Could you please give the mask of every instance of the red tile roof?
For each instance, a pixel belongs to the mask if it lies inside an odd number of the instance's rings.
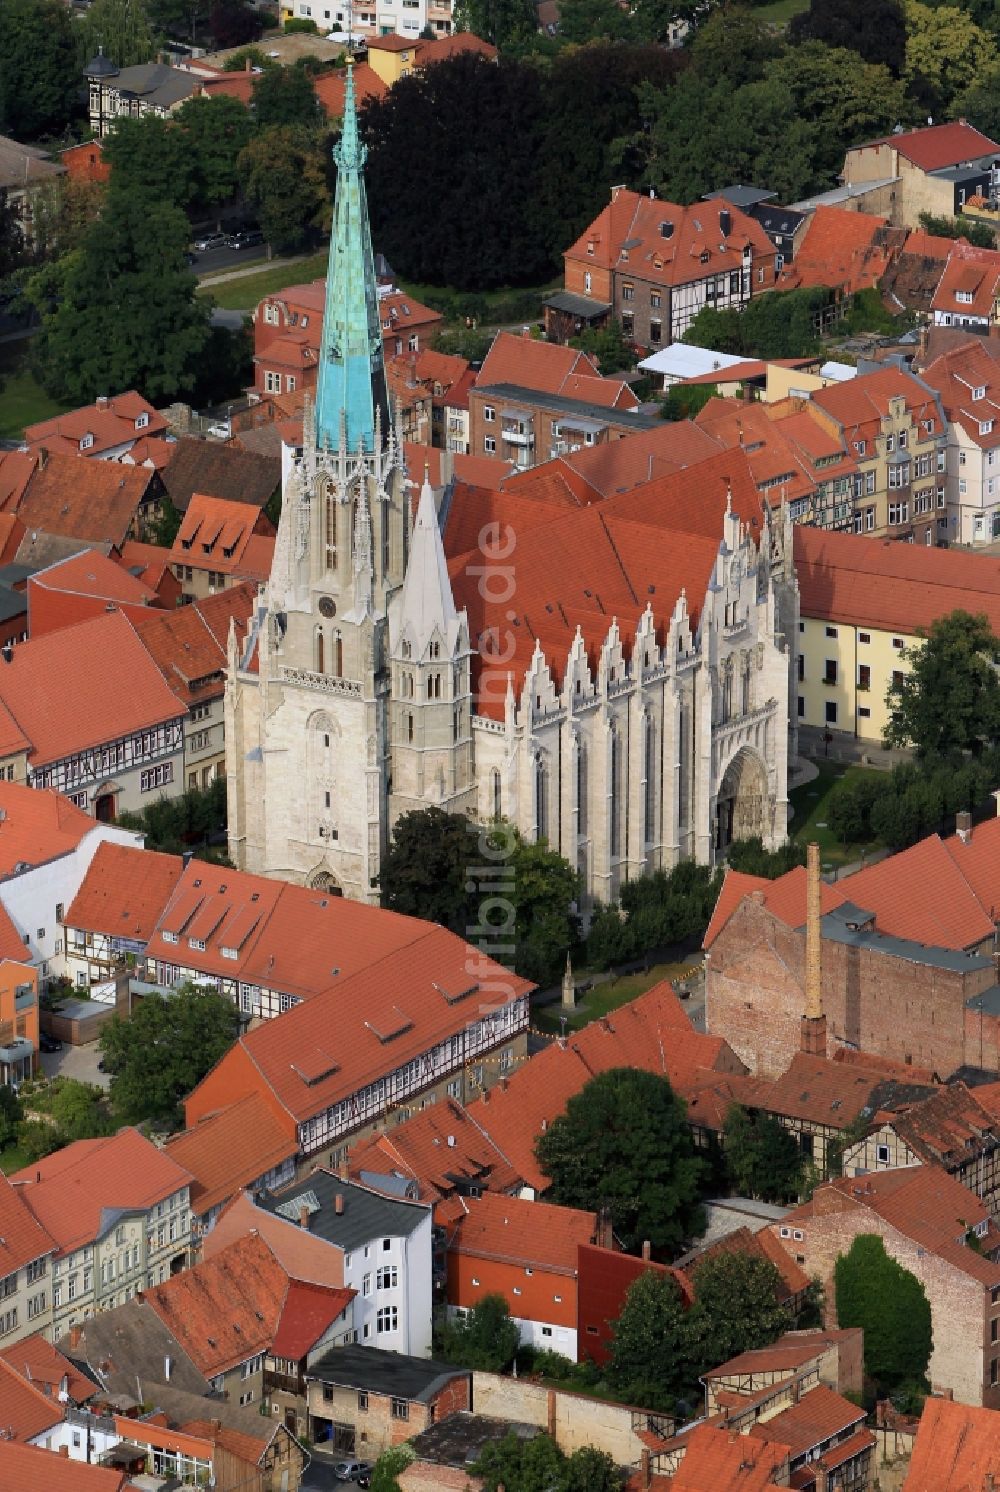
[[[130,603],[135,606],[148,606],[156,603],[156,593],[141,580],[133,576],[120,564],[95,550],[86,550],[77,555],[57,562],[30,576],[28,588],[29,599],[34,587],[95,597],[112,602]]]
[[[61,1456],[55,1452],[7,1441],[0,1441],[0,1492],[125,1492],[126,1474],[115,1469],[95,1466]]]
[[[954,244],[931,303],[931,310],[958,314],[992,320],[1000,279],[1000,252],[976,247],[961,239]]]
[[[701,1264],[724,1255],[740,1253],[758,1259],[765,1259],[774,1265],[781,1279],[774,1291],[779,1302],[784,1302],[803,1293],[809,1287],[810,1278],[766,1228],[755,1233],[743,1226],[685,1257],[682,1272],[687,1282],[687,1292],[693,1299],[696,1295],[697,1272]]]
[[[901,398],[914,421],[934,420],[936,431],[943,432],[945,428],[943,412],[933,391],[929,391],[916,377],[899,368],[884,367],[876,371],[860,375],[844,382],[830,385],[813,393],[812,402],[832,416],[847,431],[856,432],[873,441],[881,431],[881,421],[889,412],[890,401]]]
[[[147,943],[183,870],[182,857],[108,841],[99,845],[75,897],[65,914],[65,926],[101,933],[143,944]]]
[[[585,354],[571,348],[504,331],[498,331],[477,376],[474,388],[481,389],[504,384],[623,409],[637,409],[638,401],[621,379],[601,378],[597,364]]]
[[[68,798],[52,789],[35,789],[9,782],[1,782],[0,788],[0,879],[6,879],[20,867],[40,865],[73,851],[95,827],[94,819],[70,802]]]
[[[255,1233],[265,1242],[286,1273],[294,1280],[333,1287],[343,1285],[343,1249],[278,1215],[256,1207],[247,1192],[242,1192],[224,1207],[215,1225],[202,1242],[203,1258],[210,1260],[234,1243]]]
[[[816,286],[830,286],[851,294],[874,286],[881,279],[893,257],[903,248],[907,230],[890,228],[887,219],[836,207],[820,205],[812,214],[800,247],[796,249],[793,262],[782,271],[779,280],[779,288],[800,288]]]
[[[494,490],[498,489],[506,477],[516,469],[513,464],[491,457],[451,453],[452,472],[458,486]],[[421,483],[426,465],[432,487],[438,488],[445,485],[443,470],[446,454],[442,449],[413,442],[404,442],[404,453],[407,469],[414,482]],[[414,496],[414,507],[419,498],[418,491]]]
[[[742,269],[744,248],[750,248],[755,258],[773,263],[776,250],[757,221],[730,204],[721,205],[716,201],[683,206],[615,187],[611,201],[563,257],[615,271],[623,276],[631,270],[642,282],[675,286]],[[669,237],[663,233],[663,224],[670,224]],[[729,231],[724,233],[727,215]]]
[[[758,1372],[791,1372],[825,1353],[832,1345],[858,1337],[859,1327],[839,1330],[818,1330],[786,1333],[770,1346],[740,1354],[703,1375],[708,1380]]]
[[[5,1277],[35,1260],[55,1251],[57,1246],[55,1241],[33,1214],[19,1188],[15,1189],[5,1176],[0,1175],[0,1269]]]
[[[931,126],[889,136],[871,143],[877,145],[889,145],[906,159],[924,171],[929,172],[971,161],[983,156],[990,156],[1000,153],[1000,145],[963,121]]]
[[[265,581],[269,578],[274,546],[273,526],[249,504],[208,496],[197,491],[192,495],[171,550],[171,560],[224,574],[242,576]]]
[[[927,551],[924,547],[795,525],[794,532],[795,565],[800,589],[800,610],[804,617],[895,632],[910,638],[956,608],[985,612],[996,629],[1000,627],[1000,558],[952,549]]]
[[[252,1093],[168,1140],[165,1149],[170,1158],[191,1174],[191,1211],[200,1216],[204,1215],[297,1154],[297,1145],[280,1126],[270,1108],[259,1094]]]
[[[970,1492],[988,1487],[992,1479],[1000,1476],[1000,1415],[995,1410],[956,1403],[946,1398],[928,1397],[925,1401],[914,1442],[905,1485],[909,1492]]]
[[[187,706],[222,697],[224,693],[229,624],[231,618],[235,620],[239,636],[245,631],[256,602],[256,586],[248,581],[171,611],[157,610],[144,617],[134,619],[141,641],[174,694]]]
[[[62,1421],[64,1416],[63,1406],[36,1387],[20,1372],[16,1370],[0,1355],[0,1421],[6,1438],[24,1443],[31,1441]]]
[[[489,60],[495,60],[499,54],[496,47],[472,33],[463,31],[427,40],[421,39],[413,43],[417,64],[422,67],[434,62],[445,60],[462,53],[475,53]]]
[[[727,1430],[708,1425],[697,1425],[683,1437],[684,1454],[669,1485],[676,1492],[767,1492],[786,1468],[789,1449],[777,1443],[756,1441],[741,1435],[732,1435]]]
[[[818,1384],[783,1411],[766,1421],[755,1424],[749,1431],[750,1437],[787,1445],[792,1459],[797,1459],[835,1435],[841,1435],[864,1423],[865,1411],[825,1385]]]
[[[462,1198],[462,1210],[448,1238],[448,1250],[456,1254],[529,1267],[557,1274],[576,1276],[578,1246],[596,1243],[597,1215],[591,1212],[485,1192],[481,1197]]]
[[[103,451],[141,439],[165,434],[169,426],[169,421],[139,394],[133,390],[29,426],[25,429],[24,440],[29,450],[43,444],[50,452],[57,451],[74,455],[81,451],[81,442],[91,437],[85,453],[93,459]]]
[[[343,116],[346,81],[346,68],[318,75],[313,80],[314,90],[328,120],[341,120]],[[387,85],[367,62],[354,63],[353,78],[356,100],[359,107],[367,97],[382,98],[387,91]]]
[[[970,1091],[962,1081],[940,1087],[926,1099],[896,1117],[893,1122],[894,1130],[921,1159],[946,1164],[962,1157],[971,1158],[984,1149],[984,1142],[993,1146],[996,1126],[995,1118],[978,1100],[978,1090]]]
[[[289,1285],[275,1335],[271,1344],[271,1351],[275,1356],[297,1361],[303,1359],[347,1308],[357,1292],[349,1288],[335,1288],[292,1280]]]
[[[555,461],[537,466],[505,483],[508,488],[528,484],[550,470],[567,471],[581,479],[592,495],[582,499],[587,501],[616,494],[697,463],[716,453],[719,445],[714,436],[692,420],[662,423],[651,430],[640,432],[564,455]]]
[[[31,744],[29,760],[37,767],[177,718],[183,712],[130,622],[119,611],[99,616],[19,645],[0,677],[0,700]],[[128,689],[108,689],[107,679],[128,680]],[[102,468],[109,463],[88,463]]]
[[[61,1392],[64,1381],[70,1402],[77,1405],[84,1404],[99,1392],[98,1385],[55,1347],[39,1332],[1,1350],[0,1357],[17,1373],[53,1399]],[[0,1421],[5,1422],[0,1412]]]
[[[921,374],[923,380],[938,391],[949,420],[958,425],[972,444],[983,450],[992,451],[1000,445],[1000,367],[978,337],[970,342],[951,348],[928,365]],[[949,550],[943,552],[953,555],[960,551]]]
[[[25,528],[95,543],[108,543],[119,546],[134,533],[139,509],[150,500],[150,487],[156,480],[156,473],[150,468],[88,458],[83,455],[47,454],[40,467],[41,455],[36,460],[36,466],[16,510]]]
[[[846,1128],[866,1110],[871,1111],[872,1092],[882,1083],[899,1079],[898,1067],[893,1063],[883,1070],[873,1064],[858,1066],[796,1052],[785,1072],[774,1081],[758,1082],[754,1090],[747,1085],[746,1102],[769,1113],[792,1119],[800,1119],[837,1129]]]
[[[11,1178],[21,1198],[54,1241],[60,1258],[103,1237],[114,1222],[113,1212],[127,1211],[144,1212],[190,1184],[190,1174],[134,1128],[129,1127],[108,1138],[77,1141],[15,1173]]]

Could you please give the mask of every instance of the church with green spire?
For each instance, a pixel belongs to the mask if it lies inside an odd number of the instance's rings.
[[[230,853],[237,866],[363,900],[378,901],[377,879],[395,808],[390,800],[394,763],[406,806],[418,804],[429,775],[458,809],[465,805],[471,768],[471,709],[467,631],[455,616],[433,498],[426,485],[414,523],[400,428],[387,394],[377,286],[363,172],[366,152],[358,127],[353,75],[349,64],[342,133],[334,149],[337,176],[315,403],[305,405],[301,442],[284,450],[281,517],[270,579],[247,637],[231,640],[226,705],[227,740],[240,743],[228,766]],[[438,633],[425,636],[424,616],[440,618],[448,637]],[[429,600],[417,595],[426,580],[433,592]]]

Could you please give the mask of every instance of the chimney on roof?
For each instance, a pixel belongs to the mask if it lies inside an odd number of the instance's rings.
[[[613,1248],[613,1239],[610,1210],[606,1207],[602,1207],[597,1214],[597,1220],[596,1241],[598,1246],[607,1249]]]
[[[956,814],[956,834],[963,844],[968,843],[972,836],[972,817],[970,812],[962,810]]]
[[[643,1448],[641,1455],[641,1465],[640,1486],[643,1492],[648,1492],[651,1486],[651,1458],[649,1448]]]
[[[641,1248],[641,1256],[644,1262],[649,1262],[651,1257],[651,1244],[649,1240],[643,1240]]]
[[[489,1089],[484,1089],[482,1096],[482,1102],[485,1106],[489,1101]]]
[[[245,62],[245,70],[248,75],[252,72],[252,60],[249,54]]]
[[[43,470],[47,462],[49,453],[44,446],[39,446],[37,453],[37,468],[39,471]]]
[[[97,408],[102,410],[109,408],[109,398],[105,395],[101,395],[96,398],[95,403]]]
[[[83,1335],[83,1327],[80,1325],[72,1325],[69,1331],[69,1344],[72,1351],[78,1348]]]
[[[308,1206],[302,1203],[299,1208],[299,1227],[308,1231],[310,1224],[310,1215]],[[342,1211],[342,1206],[337,1206],[337,1212]],[[337,1200],[340,1204],[342,1199],[338,1196]]]
[[[344,1209],[344,1198],[342,1193],[337,1193],[335,1199],[335,1212],[338,1216],[343,1215]]]
[[[818,843],[810,842],[807,848],[807,910],[806,933],[805,1009],[801,1027],[801,1049],[805,1054],[826,1057],[826,1019],[823,1011],[822,990],[822,948],[820,855]]]
[[[349,1152],[346,1147],[339,1162],[338,1172],[340,1179],[346,1183],[349,1179]]]

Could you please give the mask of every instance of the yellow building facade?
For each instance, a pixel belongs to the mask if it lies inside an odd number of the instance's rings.
[[[906,631],[834,621],[807,615],[803,606],[799,628],[796,663],[797,723],[852,735],[879,745],[888,719],[887,693],[894,680],[909,671],[908,650],[921,644],[919,637]]]

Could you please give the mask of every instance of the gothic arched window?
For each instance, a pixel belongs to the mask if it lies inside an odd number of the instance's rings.
[[[333,648],[333,673],[335,677],[339,678],[343,676],[343,642],[341,634],[338,630],[334,635]]]
[[[644,774],[645,778],[644,799],[644,835],[646,844],[652,843],[655,837],[656,771],[655,732],[652,719],[647,717],[645,721],[644,734]]]
[[[609,844],[611,857],[616,858],[621,855],[621,786],[620,782],[621,754],[621,746],[617,730],[612,728],[609,744],[610,771],[609,794],[609,809],[610,825]]]
[[[540,756],[535,762],[535,818],[536,840],[546,839],[548,828],[548,775],[546,765]]]
[[[500,770],[493,768],[491,774],[492,818],[499,819],[502,815],[502,783]]]
[[[325,660],[324,637],[323,631],[321,627],[316,627],[315,632],[314,654],[315,668],[315,672],[319,674],[323,674],[325,670]]]

